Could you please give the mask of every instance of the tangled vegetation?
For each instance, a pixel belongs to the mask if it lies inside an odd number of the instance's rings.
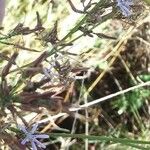
[[[119,150],[150,149],[150,116],[149,103],[150,99],[150,27],[149,0],[65,0],[32,0],[28,1],[24,0],[11,1],[0,0],[0,37],[0,150],[22,150],[31,149],[36,150],[40,149],[55,150],[59,149],[64,150],[71,149],[73,150],[80,149],[91,150],[104,149]]]

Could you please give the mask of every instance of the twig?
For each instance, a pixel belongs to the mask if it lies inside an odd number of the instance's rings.
[[[75,7],[71,0],[68,0],[69,4],[74,12],[79,13],[85,14],[84,13],[86,12],[76,9]]]
[[[34,52],[41,52],[39,50],[28,48],[25,47],[17,44],[7,42],[1,41],[0,42],[1,43],[7,45],[9,45],[13,46],[17,48],[21,48],[20,49]]]
[[[77,108],[78,107],[74,108],[70,108],[69,111],[75,111],[87,108],[88,107],[99,103],[110,99],[115,97],[119,95],[121,95],[130,91],[137,89],[141,87],[148,86],[150,86],[150,81],[143,83],[140,84],[126,89],[115,93],[109,95],[101,98],[99,99],[97,99],[93,101],[86,104],[81,105]]]

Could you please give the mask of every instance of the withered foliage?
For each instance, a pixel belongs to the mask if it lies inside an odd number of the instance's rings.
[[[33,121],[42,119],[50,115],[55,115],[64,112],[73,118],[77,116],[75,113],[69,111],[69,108],[73,106],[80,97],[79,87],[81,86],[81,82],[76,82],[78,75],[82,79],[86,79],[90,82],[92,80],[91,75],[89,72],[89,68],[83,67],[82,64],[76,63],[70,59],[70,56],[78,56],[74,53],[68,52],[65,48],[73,45],[76,40],[81,37],[87,36],[91,37],[96,36],[101,39],[101,38],[115,41],[117,38],[108,34],[101,33],[93,31],[95,27],[109,19],[117,18],[123,20],[124,18],[116,6],[116,1],[108,1],[110,0],[95,2],[91,0],[86,4],[86,0],[81,0],[83,10],[77,9],[72,0],[67,0],[68,4],[74,12],[84,15],[83,19],[67,34],[64,38],[60,39],[58,33],[58,26],[59,22],[57,19],[51,29],[46,29],[43,25],[39,12],[36,12],[36,16],[37,24],[32,28],[26,26],[22,23],[18,23],[7,35],[0,35],[0,43],[10,47],[13,46],[11,55],[0,51],[0,63],[3,65],[0,69],[0,143],[6,144],[12,149],[18,150],[20,149],[25,150],[27,146],[21,145],[20,140],[22,136],[21,133],[13,128],[10,128],[11,124],[18,124],[18,117],[28,128],[33,124],[28,122],[24,119],[24,115],[32,112],[36,112],[39,118]],[[26,47],[18,42],[17,43],[9,42],[9,40],[18,36],[26,36],[31,34],[34,36],[34,40],[42,43],[43,50],[39,50],[32,48]],[[17,60],[22,51],[23,50],[39,53],[35,58],[28,63],[22,66],[18,64]],[[96,118],[103,115],[100,110],[94,109],[88,109],[90,117],[88,121],[91,122]],[[77,113],[82,125],[85,123],[85,111]],[[78,31],[83,34],[70,41],[71,36]],[[46,125],[41,129],[51,132],[51,125],[46,123]],[[126,18],[125,20],[134,23],[134,18]],[[53,47],[50,51],[45,49],[49,44]],[[57,124],[62,123],[64,119],[55,120]],[[9,133],[11,129],[15,135],[13,136]],[[106,10],[111,7],[111,12]],[[132,7],[136,10],[136,4]],[[95,93],[100,90],[95,89]],[[99,71],[95,71],[93,74],[95,74]],[[71,119],[71,125],[74,123]],[[8,109],[10,113],[8,116]],[[31,147],[28,144],[27,147]],[[109,121],[113,124],[113,122]],[[50,127],[46,127],[50,125]],[[8,128],[9,132],[7,132]]]

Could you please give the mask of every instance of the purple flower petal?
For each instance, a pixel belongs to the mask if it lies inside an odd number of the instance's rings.
[[[46,146],[42,143],[36,139],[34,139],[34,142],[39,146],[37,147],[46,148]]]
[[[40,138],[44,139],[49,138],[49,135],[43,134],[41,135],[34,135],[34,138]]]
[[[37,122],[36,124],[34,124],[30,132],[33,134],[36,130],[38,126]]]
[[[24,140],[22,140],[21,144],[24,145],[26,145],[24,144],[30,140],[26,137]]]
[[[33,150],[37,150],[37,148],[34,142],[34,141],[31,142],[32,148]]]

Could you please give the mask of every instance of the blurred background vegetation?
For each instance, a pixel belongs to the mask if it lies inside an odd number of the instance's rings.
[[[17,124],[23,123],[29,127],[35,122],[39,122],[46,118],[50,118],[55,115],[56,118],[43,123],[39,128],[39,132],[50,134],[59,132],[59,136],[52,136],[49,141],[45,141],[47,149],[70,149],[74,150],[81,149],[98,150],[96,149],[107,150],[119,150],[150,149],[147,144],[114,141],[109,139],[105,140],[101,140],[90,137],[90,135],[101,136],[105,136],[113,139],[117,139],[121,138],[126,139],[146,141],[150,141],[150,90],[149,86],[141,87],[108,100],[82,110],[71,112],[70,108],[74,107],[77,108],[80,104],[84,104],[142,83],[150,81],[150,25],[149,0],[143,1],[134,0],[133,13],[131,17],[125,18],[120,11],[115,5],[116,1],[100,0],[93,0],[92,6],[95,10],[89,9],[90,14],[76,12],[72,10],[69,1],[65,0],[7,0],[5,17],[3,23],[3,29],[0,30],[0,80],[1,84],[0,93],[0,105],[1,109],[0,116],[0,149],[20,149],[19,141],[22,137],[9,127],[17,128]],[[84,0],[72,0],[75,7],[79,10],[83,10],[83,4],[88,2]],[[89,139],[84,138],[64,137],[62,133],[74,135],[76,134],[89,135]],[[23,149],[30,149],[30,144],[26,147],[20,147]],[[97,3],[100,3],[99,8],[95,7]],[[103,14],[102,18],[99,14]],[[58,113],[61,116],[57,117]]]

